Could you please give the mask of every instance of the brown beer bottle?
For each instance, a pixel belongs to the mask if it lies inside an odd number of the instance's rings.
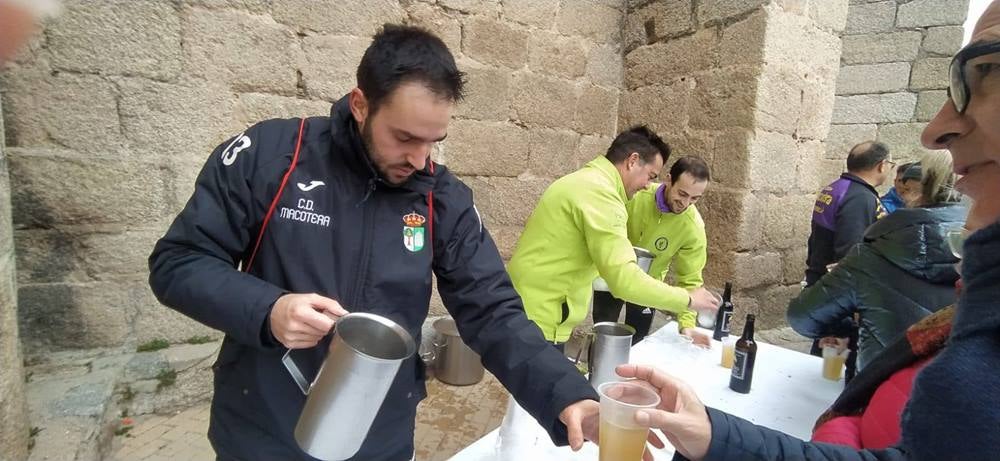
[[[754,334],[755,316],[752,314],[747,314],[742,337],[735,343],[735,361],[732,370],[731,379],[729,387],[734,391],[745,394],[749,393],[751,386],[755,361],[757,346],[753,338]]]

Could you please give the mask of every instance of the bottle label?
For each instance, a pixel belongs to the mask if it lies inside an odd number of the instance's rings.
[[[743,380],[745,375],[747,363],[747,357],[748,355],[746,351],[736,350],[734,353],[735,358],[734,365],[732,368],[732,378],[739,380]]]
[[[732,311],[723,312],[723,317],[722,322],[721,331],[725,333],[730,333],[730,323],[733,313]]]

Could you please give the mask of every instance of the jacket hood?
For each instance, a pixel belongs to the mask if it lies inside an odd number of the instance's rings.
[[[948,230],[964,225],[967,210],[964,206],[957,204],[928,208],[906,208],[900,209],[873,224],[866,232],[864,240],[875,251],[893,264],[914,276],[937,284],[954,282],[958,277],[954,267],[958,260],[951,251],[947,237]]]

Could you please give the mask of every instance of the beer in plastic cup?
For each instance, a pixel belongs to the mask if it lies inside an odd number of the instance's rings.
[[[721,365],[725,368],[731,369],[735,360],[735,344],[738,338],[733,336],[729,336],[722,339],[722,350]]]
[[[842,374],[849,351],[847,350],[839,351],[837,346],[824,346],[822,351],[823,355],[823,377],[830,380],[837,381],[841,380]]]
[[[649,429],[635,423],[635,413],[642,409],[654,409],[661,402],[658,394],[650,388],[631,382],[608,382],[599,386],[600,406],[599,461],[640,461],[644,452]]]

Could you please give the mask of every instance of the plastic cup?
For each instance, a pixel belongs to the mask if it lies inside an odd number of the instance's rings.
[[[633,382],[608,382],[599,386],[600,406],[599,461],[641,461],[645,449],[649,429],[635,423],[635,412],[644,409],[655,409],[660,402],[660,398],[654,390]]]
[[[721,366],[731,369],[735,361],[735,345],[737,338],[733,336],[728,336],[722,339],[722,347]]]
[[[824,346],[822,350],[823,364],[822,374],[824,378],[838,382],[841,378],[849,351],[847,350],[839,351],[836,346]]]

